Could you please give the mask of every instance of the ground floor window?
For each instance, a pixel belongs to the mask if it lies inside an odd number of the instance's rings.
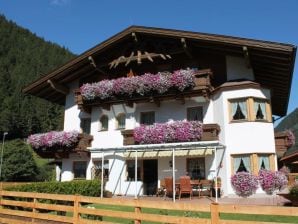
[[[135,160],[127,160],[126,163],[126,169],[127,177],[127,181],[134,181],[135,179]],[[141,161],[138,161],[137,166],[137,180],[141,180]]]
[[[94,161],[93,163],[94,165],[92,169],[92,179],[101,179],[102,166],[102,162],[101,160],[99,161]],[[109,160],[104,160],[103,171],[103,176],[106,181],[108,181],[109,177]]]
[[[74,161],[73,164],[73,172],[75,180],[77,178],[82,178],[86,179],[86,175],[87,163],[86,161]]]
[[[230,173],[234,174],[238,172],[250,172],[258,176],[258,172],[262,169],[271,170],[275,170],[275,155],[273,154],[263,154],[253,153],[251,154],[244,154],[232,155],[231,158],[232,168],[232,172]]]
[[[190,177],[195,180],[198,179],[204,179],[206,178],[205,173],[205,158],[188,158],[187,161],[187,172]]]

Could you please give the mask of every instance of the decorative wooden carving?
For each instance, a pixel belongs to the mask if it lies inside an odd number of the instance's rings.
[[[54,90],[63,94],[66,95],[69,93],[69,89],[66,87],[53,81],[53,80],[50,79],[48,80],[47,81]]]

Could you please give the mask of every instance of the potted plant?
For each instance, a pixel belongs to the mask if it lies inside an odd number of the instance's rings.
[[[253,174],[246,172],[238,172],[232,176],[231,179],[231,183],[234,190],[237,195],[241,197],[248,197],[254,194],[258,188],[259,183],[258,182],[258,177],[253,175]]]

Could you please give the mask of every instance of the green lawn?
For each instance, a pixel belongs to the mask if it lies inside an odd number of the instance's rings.
[[[221,219],[230,220],[256,221],[270,222],[293,223],[298,223],[298,217],[284,216],[276,216],[262,215],[240,214],[231,214],[225,213],[220,216]],[[166,215],[177,216],[191,217],[200,218],[210,218],[210,212],[193,212],[189,211],[189,212],[174,210],[157,209],[151,208],[145,208],[141,210],[143,213],[154,214]],[[135,208],[127,206],[121,206],[105,205],[93,204],[92,207],[103,209],[116,211],[133,212]],[[118,223],[129,224],[134,223],[133,220],[129,220],[121,218],[103,217],[103,221],[113,222]],[[149,222],[143,221],[142,223],[149,224],[156,222]]]

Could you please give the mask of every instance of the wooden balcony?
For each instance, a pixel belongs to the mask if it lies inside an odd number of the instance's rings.
[[[191,89],[186,90],[182,92],[173,90],[163,94],[152,93],[152,95],[148,96],[143,96],[137,95],[130,97],[124,96],[126,97],[114,97],[110,99],[104,100],[99,99],[91,100],[84,100],[81,94],[80,89],[75,90],[75,101],[81,111],[90,112],[92,106],[100,106],[105,109],[110,110],[110,106],[114,104],[125,104],[128,106],[132,107],[134,103],[142,103],[147,102],[154,103],[158,106],[160,106],[160,102],[162,101],[174,99],[181,101],[183,105],[186,97],[202,96],[209,100],[210,93],[212,92],[214,88],[211,84],[212,71],[209,69],[205,69],[201,70],[198,70],[195,75],[195,87]]]
[[[40,157],[45,158],[53,158],[57,159],[64,158],[69,158],[69,154],[72,153],[76,153],[81,155],[85,155],[89,156],[90,153],[87,147],[90,147],[94,136],[83,133],[81,134],[79,134],[79,141],[73,146],[75,147],[61,147],[57,148],[57,147],[48,148],[34,149],[34,150]]]
[[[203,133],[201,138],[200,141],[214,141],[219,140],[220,126],[217,124],[203,124]],[[124,130],[122,131],[123,139],[123,145],[135,145],[138,143],[135,143],[133,135],[133,130]]]
[[[282,157],[287,150],[290,146],[289,142],[288,141],[288,135],[286,131],[282,131],[284,132],[275,132],[275,143],[276,153],[279,158]]]

